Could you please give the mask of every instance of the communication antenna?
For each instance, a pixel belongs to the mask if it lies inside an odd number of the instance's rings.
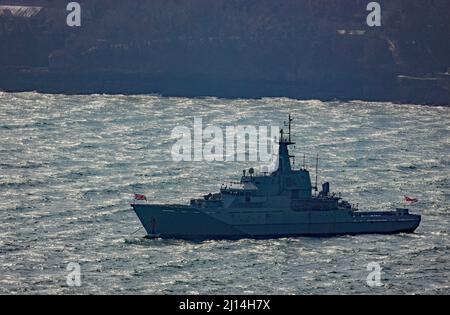
[[[316,159],[316,168],[315,172],[316,170],[315,179],[315,188],[314,186],[316,193],[318,190],[318,166],[319,156],[317,152]]]
[[[291,114],[289,114],[289,142],[291,142],[291,122],[294,120],[291,118]]]
[[[288,140],[289,143],[291,143],[291,124],[294,119],[291,118],[291,114],[289,114],[288,122],[287,127],[288,125],[288,135],[289,135],[287,140]],[[284,126],[286,126],[286,121],[284,121]]]

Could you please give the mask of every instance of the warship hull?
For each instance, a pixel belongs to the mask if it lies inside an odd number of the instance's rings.
[[[133,204],[132,206],[147,233],[147,236],[152,238],[156,237],[195,240],[210,239],[272,238],[300,236],[329,236],[344,235],[413,233],[419,225],[422,218],[418,215],[408,214],[400,214],[396,211],[382,212],[361,212],[353,213],[341,210],[331,211],[294,211],[290,209],[277,209],[273,208],[244,210],[240,209],[197,209],[189,206],[140,204]]]

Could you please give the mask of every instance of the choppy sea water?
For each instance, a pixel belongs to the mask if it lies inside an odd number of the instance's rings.
[[[111,294],[252,294],[423,294],[450,293],[450,108],[392,104],[388,103],[298,101],[285,98],[253,100],[167,98],[156,96],[70,96],[29,93],[0,93],[0,293],[41,294]],[[330,180],[333,189],[364,210],[384,210],[402,206],[403,195],[414,196],[421,201],[411,209],[424,217],[416,234],[347,236],[328,238],[289,238],[273,240],[255,240],[190,242],[178,240],[147,240],[129,205],[133,192],[145,193],[153,202],[188,203],[191,197],[217,190],[223,180],[239,179],[242,169],[255,164],[247,162],[174,162],[170,154],[174,141],[171,132],[175,126],[193,127],[194,117],[202,117],[204,126],[254,125],[259,126],[277,125],[286,120],[288,112],[294,116],[295,152],[300,158],[306,152],[311,159],[318,151],[320,155],[319,181]],[[67,264],[73,262],[81,265],[82,282],[80,287],[69,287],[66,282]],[[366,282],[369,262],[380,263],[382,287],[369,287]]]

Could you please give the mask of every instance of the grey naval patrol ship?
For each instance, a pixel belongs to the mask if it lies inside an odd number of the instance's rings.
[[[192,199],[190,205],[152,204],[135,200],[132,206],[150,238],[158,237],[196,240],[207,239],[270,238],[302,236],[328,236],[339,235],[413,233],[420,223],[422,216],[410,214],[408,209],[398,207],[395,211],[373,212],[362,212],[349,203],[330,191],[329,182],[324,183],[319,193],[317,187],[317,165],[316,169],[316,186],[312,186],[309,170],[303,168],[295,169],[291,163],[293,156],[289,154],[288,146],[296,144],[291,139],[291,119],[289,115],[289,131],[287,135],[280,131],[277,165],[273,171],[256,175],[253,168],[244,171],[240,181],[223,184],[219,192],[206,195],[200,199]]]

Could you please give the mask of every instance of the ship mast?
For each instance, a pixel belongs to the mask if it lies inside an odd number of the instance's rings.
[[[317,152],[316,159],[316,165],[315,174],[316,172],[315,177],[315,186],[314,188],[317,193],[318,189],[318,166],[319,156]]]
[[[295,156],[289,154],[288,146],[290,145],[294,145],[295,143],[291,141],[291,124],[293,120],[290,114],[289,113],[288,130],[288,137],[285,137],[285,133],[283,129],[280,130],[279,149],[278,160],[279,158],[279,171],[284,172],[289,171],[287,172],[291,171],[291,165],[290,161],[295,158]],[[286,126],[286,122],[284,122],[285,127]]]
[[[291,118],[291,114],[289,114],[288,129],[289,127],[289,138],[288,140],[290,144],[291,142],[291,122],[294,120]]]
[[[291,114],[289,114],[288,121],[288,140],[287,145],[292,145],[296,143],[291,142],[291,124],[294,119],[292,117],[291,119]],[[294,166],[295,164],[295,155],[288,155],[289,159],[292,159],[293,161]]]

